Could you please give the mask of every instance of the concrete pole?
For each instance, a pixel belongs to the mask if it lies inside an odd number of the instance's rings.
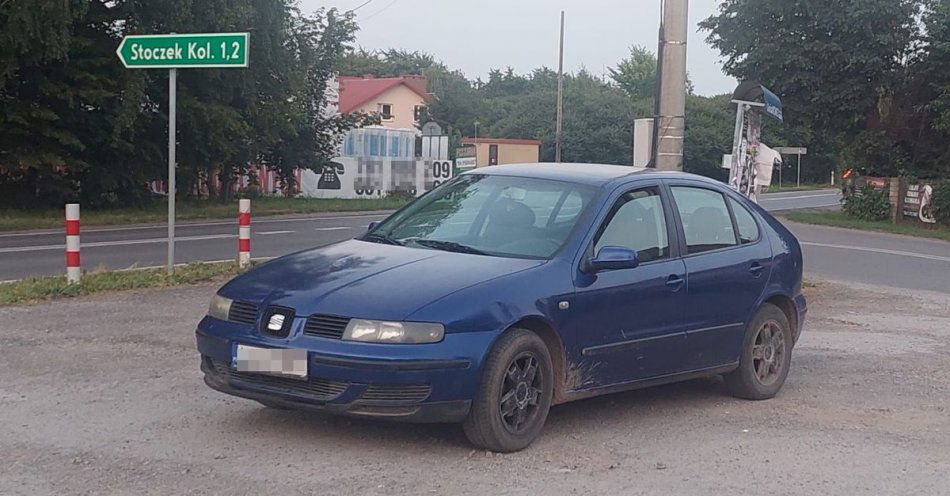
[[[556,128],[555,162],[560,163],[561,159],[562,135],[563,107],[563,64],[564,42],[564,31],[565,13],[561,10],[560,25],[559,58],[558,70],[557,93]]]
[[[662,170],[683,170],[683,149],[685,129],[686,73],[688,22],[688,0],[663,0],[663,39],[659,40],[663,47],[661,54],[661,70],[658,81],[660,93],[656,121],[658,141],[656,161],[656,168]]]

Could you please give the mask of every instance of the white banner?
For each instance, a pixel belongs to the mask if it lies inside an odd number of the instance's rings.
[[[301,195],[306,197],[323,198],[377,198],[395,194],[406,194],[417,197],[447,181],[454,176],[454,168],[451,160],[410,160],[395,158],[371,157],[338,157],[320,173],[308,170],[303,171],[301,178]]]

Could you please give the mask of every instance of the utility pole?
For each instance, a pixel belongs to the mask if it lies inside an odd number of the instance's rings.
[[[478,131],[479,121],[476,119],[474,122],[474,139],[475,155],[476,169],[478,166]]]
[[[560,26],[559,61],[558,67],[557,96],[556,138],[555,151],[555,161],[560,164],[561,161],[562,133],[563,107],[563,64],[564,42],[564,31],[565,13],[561,10]]]
[[[661,0],[660,50],[658,56],[658,78],[657,111],[655,126],[656,141],[654,166],[661,170],[683,170],[683,150],[685,130],[686,73],[688,22],[688,0]]]

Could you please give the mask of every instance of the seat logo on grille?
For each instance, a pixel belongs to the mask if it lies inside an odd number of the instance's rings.
[[[268,330],[277,332],[282,330],[284,323],[285,319],[285,315],[277,313],[274,313],[269,319],[267,326]]]

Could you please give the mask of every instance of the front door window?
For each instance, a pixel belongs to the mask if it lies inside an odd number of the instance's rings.
[[[645,189],[625,194],[615,207],[611,218],[604,226],[598,236],[594,250],[595,255],[602,247],[609,246],[627,248],[637,252],[641,263],[662,259],[670,256],[670,247],[665,217],[661,200],[658,191],[654,189]]]

